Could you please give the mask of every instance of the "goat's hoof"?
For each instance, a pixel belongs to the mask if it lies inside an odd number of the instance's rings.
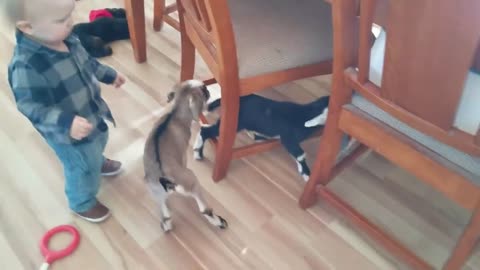
[[[201,152],[195,151],[194,152],[194,159],[199,161],[203,160],[203,155],[201,154],[199,153]]]
[[[163,231],[166,233],[172,230],[173,226],[172,225],[172,221],[170,220],[165,220],[161,222],[161,226]]]
[[[218,228],[223,229],[229,228],[228,227],[228,223],[225,219],[220,216],[218,216],[218,217],[220,221],[220,225],[219,223]]]

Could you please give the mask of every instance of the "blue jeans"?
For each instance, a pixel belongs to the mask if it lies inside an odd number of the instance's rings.
[[[103,152],[105,148],[108,138],[108,131],[101,133],[90,141],[79,145],[62,144],[58,144],[47,141],[56,153],[63,165],[65,178],[65,191],[68,201],[70,209],[76,212],[83,212],[92,208],[97,203],[96,196],[100,186],[101,174],[101,170],[104,160]]]

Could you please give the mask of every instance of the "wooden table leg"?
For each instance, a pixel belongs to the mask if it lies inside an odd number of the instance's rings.
[[[160,31],[163,25],[164,20],[165,6],[165,0],[154,0],[154,18],[153,27],[156,32]]]
[[[132,45],[134,53],[135,58],[138,63],[146,62],[146,34],[145,21],[144,0],[124,0],[125,7],[129,29],[130,34],[130,38]]]

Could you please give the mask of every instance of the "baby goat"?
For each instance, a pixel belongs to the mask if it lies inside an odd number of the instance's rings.
[[[290,102],[284,102],[276,101],[256,95],[248,95],[240,98],[240,107],[238,121],[237,131],[246,130],[251,133],[256,141],[277,138],[295,160],[299,171],[305,181],[308,181],[310,171],[306,162],[305,153],[299,144],[312,135],[321,126],[325,124],[328,112],[329,96],[325,96],[307,104],[298,104]],[[218,122],[211,126],[203,126],[197,136],[194,147],[194,158],[199,160],[203,159],[203,150],[205,141],[209,139],[216,138],[219,134],[220,121],[216,121]],[[219,106],[221,102],[219,98],[208,106],[208,110],[210,111]]]
[[[210,95],[202,81],[190,80],[176,85],[173,90],[168,96],[168,102],[166,110],[154,126],[147,139],[144,151],[144,162],[145,178],[150,191],[160,208],[162,229],[166,232],[172,229],[171,217],[167,202],[168,196],[174,192],[194,198],[203,216],[212,224],[222,229],[226,229],[228,225],[225,219],[213,213],[212,209],[208,207],[202,196],[201,187],[195,174],[186,165],[186,153],[191,135],[190,128],[192,121],[198,121],[200,115],[206,106],[206,102]]]

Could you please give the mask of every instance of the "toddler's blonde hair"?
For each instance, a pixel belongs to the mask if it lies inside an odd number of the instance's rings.
[[[26,0],[0,0],[0,10],[1,18],[3,18],[4,22],[10,26],[15,26],[15,25],[18,21],[25,20],[25,16],[26,14],[25,10]]]

